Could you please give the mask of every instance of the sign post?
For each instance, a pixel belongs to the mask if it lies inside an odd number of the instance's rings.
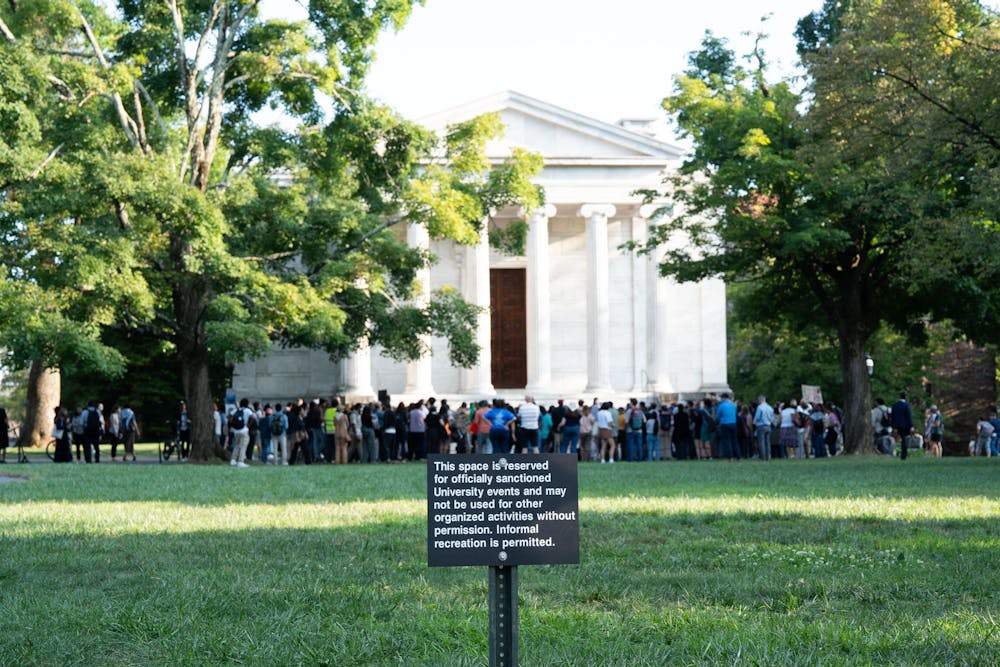
[[[505,454],[477,455],[430,455],[427,462],[428,496],[428,566],[469,566],[486,565],[489,569],[490,666],[513,666],[518,664],[518,621],[517,598],[518,566],[536,564],[579,564],[579,537],[577,460],[575,455],[559,454],[531,455]]]

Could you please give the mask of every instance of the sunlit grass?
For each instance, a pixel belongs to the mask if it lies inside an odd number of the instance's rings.
[[[760,463],[669,463],[580,467],[581,565],[520,568],[521,662],[525,665],[804,664],[995,664],[1000,646],[1000,462],[981,460],[848,460]],[[152,465],[36,465],[0,468],[0,474],[28,476],[27,482],[0,485],[0,615],[7,623],[0,637],[0,664],[83,665],[191,664],[486,665],[486,568],[426,568],[425,471],[421,466],[257,467],[242,472],[226,466]]]

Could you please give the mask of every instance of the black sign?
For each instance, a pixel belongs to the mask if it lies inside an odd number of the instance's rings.
[[[541,564],[579,564],[579,538],[577,460],[575,455],[560,454],[538,455],[496,454],[492,455],[429,455],[427,462],[428,496],[428,565],[433,566],[506,566]]]

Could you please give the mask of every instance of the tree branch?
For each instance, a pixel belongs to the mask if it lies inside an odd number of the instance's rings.
[[[65,144],[61,143],[44,159],[28,177],[29,181],[33,180],[39,176],[43,170],[59,153]]]
[[[0,16],[0,31],[9,42],[14,43],[18,42],[16,38],[2,18]]]
[[[110,96],[123,131],[131,144],[136,148],[141,148],[138,133],[138,128],[135,122],[126,111],[121,97],[118,92],[112,92]],[[78,6],[74,4],[73,6],[81,23],[81,27],[90,44],[93,51],[102,69],[109,70],[110,66],[104,54],[88,21]]]
[[[383,231],[405,220],[405,216],[400,215],[389,219],[381,223],[363,235],[356,241],[343,249],[343,253],[348,253],[357,249],[368,240]]]
[[[1000,139],[992,136],[982,128],[981,123],[964,117],[944,103],[925,92],[915,81],[899,75],[884,67],[880,69],[887,77],[900,83],[911,90],[919,97],[940,110],[978,136],[982,137],[993,149],[1000,151]]]

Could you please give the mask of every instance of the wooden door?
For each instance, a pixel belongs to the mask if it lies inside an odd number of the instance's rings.
[[[526,322],[526,269],[490,269],[491,326],[491,367],[492,383],[497,389],[522,388],[527,385]]]

